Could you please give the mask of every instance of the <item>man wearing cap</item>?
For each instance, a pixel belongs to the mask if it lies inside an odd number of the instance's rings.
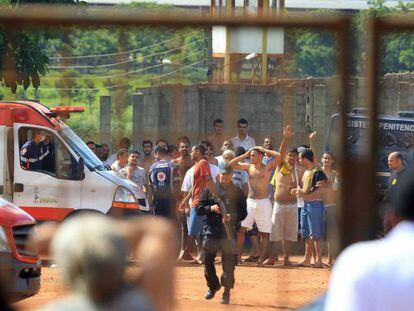
[[[306,239],[305,259],[298,265],[305,266],[310,266],[310,261],[312,253],[312,248],[314,248],[316,256],[315,268],[322,268],[322,263],[321,240],[323,229],[324,206],[323,199],[327,182],[327,178],[321,169],[315,166],[313,152],[309,149],[305,149],[299,153],[299,161],[306,169],[302,178],[302,188],[298,188],[292,189],[291,193],[296,195],[297,198],[304,201],[300,216],[300,228],[302,238]]]
[[[228,304],[230,300],[230,290],[234,285],[234,274],[235,260],[234,255],[236,234],[241,222],[247,215],[246,206],[246,198],[241,189],[237,188],[232,182],[233,170],[230,165],[225,164],[220,171],[216,184],[218,195],[227,210],[225,215],[217,199],[211,193],[207,188],[201,195],[199,202],[196,207],[197,215],[206,215],[206,221],[203,230],[203,241],[202,245],[205,252],[204,264],[205,266],[205,276],[209,289],[205,295],[205,299],[212,299],[222,285],[224,288],[221,304]],[[222,267],[223,271],[220,282],[216,274],[215,265],[215,257],[220,249],[222,253]]]

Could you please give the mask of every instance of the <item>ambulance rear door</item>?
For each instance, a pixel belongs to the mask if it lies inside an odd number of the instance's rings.
[[[77,156],[73,154],[68,145],[62,140],[58,136],[54,130],[44,127],[25,124],[14,124],[14,183],[13,188],[14,192],[13,203],[17,205],[26,211],[38,220],[53,220],[58,221],[63,219],[74,210],[81,208],[81,181],[76,175],[76,166],[79,160]],[[35,129],[43,130],[46,138],[41,147],[45,156],[42,157],[41,168],[34,170],[21,165],[21,148],[24,143],[33,138]],[[45,150],[49,151],[47,154]]]

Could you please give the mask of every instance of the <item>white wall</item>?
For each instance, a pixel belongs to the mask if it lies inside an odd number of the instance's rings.
[[[244,53],[248,54],[253,53],[262,53],[262,40],[263,34],[261,28],[251,27],[239,27],[232,30],[231,35],[231,42],[230,51],[233,53]],[[267,54],[283,54],[284,50],[284,33],[282,28],[269,28],[267,36],[268,43]],[[213,53],[225,53],[226,35],[225,26],[215,26],[213,29]]]

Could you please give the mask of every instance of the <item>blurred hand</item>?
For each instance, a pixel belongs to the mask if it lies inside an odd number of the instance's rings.
[[[187,208],[188,208],[188,202],[185,200],[184,200],[180,203],[179,208],[180,209],[178,210],[183,211]]]
[[[36,229],[30,236],[26,246],[28,250],[38,251],[39,255],[49,255],[50,252],[49,247],[52,239],[60,224],[54,223],[45,223],[40,225],[36,225]]]
[[[309,136],[309,141],[311,142],[315,142],[317,133],[315,130],[314,132],[310,133]]]
[[[132,179],[133,174],[135,170],[135,168],[131,166],[128,166],[127,172],[128,178],[128,179]]]
[[[263,153],[266,153],[267,151],[264,147],[260,146],[257,146],[253,148],[256,149]]]
[[[287,125],[283,127],[283,136],[286,138],[290,138],[294,135],[293,128],[291,125]]]
[[[222,216],[222,219],[223,223],[226,223],[231,221],[231,216],[230,214],[226,214]]]
[[[291,190],[291,194],[296,196],[297,197],[302,197],[304,193],[302,191],[300,188],[294,188]]]
[[[211,205],[210,211],[215,213],[217,214],[221,214],[221,212],[220,207],[216,204],[212,206]]]

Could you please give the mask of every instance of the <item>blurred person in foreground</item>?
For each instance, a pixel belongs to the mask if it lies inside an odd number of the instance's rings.
[[[206,219],[203,231],[203,241],[202,245],[205,253],[204,263],[205,267],[205,276],[209,289],[205,295],[205,299],[209,300],[213,298],[222,285],[224,288],[221,304],[229,304],[230,300],[230,289],[234,287],[235,245],[238,231],[240,227],[240,222],[247,216],[246,205],[246,198],[241,189],[237,188],[232,182],[233,170],[230,165],[226,164],[221,169],[216,182],[217,191],[223,205],[220,204],[218,198],[212,196],[211,192],[207,189],[201,194],[199,203],[196,207],[197,215],[206,215]],[[222,254],[222,267],[223,271],[220,282],[217,276],[215,266],[215,257],[220,249]]]
[[[64,280],[69,286],[72,293],[67,297],[62,298],[46,306],[43,310],[168,310],[174,309],[174,295],[173,291],[174,273],[174,255],[176,240],[175,231],[172,225],[166,220],[143,216],[125,221],[120,221],[98,214],[84,214],[71,218],[60,224],[47,224],[39,227],[37,237],[37,243],[41,252],[47,254],[50,242],[53,237],[50,249]],[[140,259],[140,272],[137,278],[127,283],[125,279],[127,264],[126,258],[131,251]]]
[[[392,229],[385,238],[374,241],[356,243],[344,250],[335,263],[331,277],[325,306],[325,310],[333,310],[337,311],[346,310],[373,310],[413,310],[414,302],[413,292],[414,286],[414,210],[413,206],[414,198],[414,177],[405,176],[399,182],[398,186],[390,201],[390,222]]]

